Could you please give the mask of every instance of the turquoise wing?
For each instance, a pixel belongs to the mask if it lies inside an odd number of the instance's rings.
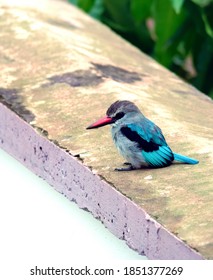
[[[150,166],[155,167],[162,167],[170,165],[174,159],[174,156],[172,151],[168,145],[162,133],[161,129],[152,122],[146,119],[139,123],[135,123],[129,124],[121,128],[121,132],[131,141],[137,142],[139,149],[140,149],[145,160]]]

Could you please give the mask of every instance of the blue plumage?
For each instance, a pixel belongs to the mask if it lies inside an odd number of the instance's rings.
[[[174,160],[182,162],[189,164],[198,164],[199,162],[198,160],[191,158],[188,157],[180,154],[174,153],[173,152],[174,156]]]
[[[111,105],[107,111],[107,116],[88,127],[89,128],[96,128],[108,124],[112,124],[112,138],[119,152],[128,162],[129,166],[125,168],[120,168],[116,170],[129,170],[141,168],[143,166],[148,166],[156,168],[169,166],[174,160],[189,164],[197,164],[199,161],[173,152],[167,143],[160,128],[142,114],[138,108],[134,103],[127,101],[117,101]]]
[[[152,122],[146,118],[142,118],[140,115],[135,117],[135,122],[123,126],[122,125],[120,129],[124,136],[128,139],[134,143],[137,143],[137,147],[141,153],[141,157],[149,166],[154,167],[164,167],[170,165],[174,159],[174,155],[170,148],[167,144],[165,139],[159,127],[158,127]]]
[[[168,148],[165,146],[160,146],[158,150],[157,151],[149,152],[142,151],[143,157],[144,155],[145,160],[150,166],[155,167],[164,167],[170,165],[173,160],[173,154],[170,148],[168,147],[169,149],[168,154],[166,150]]]

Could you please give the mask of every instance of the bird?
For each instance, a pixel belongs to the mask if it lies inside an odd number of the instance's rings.
[[[108,109],[105,117],[102,118],[88,126],[87,129],[95,129],[107,125],[111,125],[111,132],[113,141],[119,153],[128,161],[124,163],[125,167],[117,168],[114,170],[119,171],[128,171],[138,169],[145,167],[156,168],[166,167],[171,165],[173,161],[177,161],[188,164],[199,164],[198,160],[173,152],[167,143],[161,129],[153,122],[144,116],[140,110],[133,102],[126,100],[116,100]]]

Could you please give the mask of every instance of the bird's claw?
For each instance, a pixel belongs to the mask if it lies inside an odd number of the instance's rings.
[[[119,168],[115,168],[115,171],[130,171],[135,169],[130,163],[126,163],[124,164],[129,166],[124,168],[124,167]]]

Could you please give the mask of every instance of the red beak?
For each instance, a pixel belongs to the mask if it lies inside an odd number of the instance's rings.
[[[92,129],[104,126],[110,124],[114,122],[113,119],[107,116],[105,117],[100,119],[87,127],[86,129]]]

